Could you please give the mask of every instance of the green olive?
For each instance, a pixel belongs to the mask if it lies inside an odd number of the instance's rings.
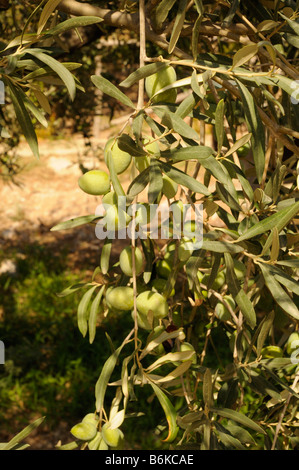
[[[175,88],[167,90],[153,97],[153,95],[163,88],[175,82],[177,78],[175,70],[172,66],[167,66],[161,70],[150,76],[146,77],[145,82],[145,86],[146,92],[149,97],[154,103],[159,102],[163,102],[175,103],[177,95],[177,91]]]
[[[287,354],[291,355],[293,352],[294,351],[299,348],[299,333],[297,332],[292,332],[287,341],[287,350],[286,348]]]
[[[239,157],[246,157],[248,155],[251,148],[251,146],[249,142],[247,142],[247,143],[237,149],[237,153]]]
[[[106,301],[109,307],[118,311],[130,311],[134,305],[134,301],[133,288],[126,286],[121,286],[108,289],[106,293]]]
[[[93,195],[103,195],[107,193],[110,189],[110,176],[105,172],[101,170],[90,170],[82,175],[79,179],[78,183],[81,190],[88,194]]]
[[[113,429],[112,430],[109,423],[105,423],[102,428],[102,436],[104,440],[109,447],[117,448],[122,445],[122,444],[124,440],[124,436],[122,432],[119,428]]]
[[[193,252],[193,243],[189,239],[184,237],[181,241],[178,250],[178,257],[180,261],[185,262],[190,258]]]
[[[145,156],[142,156],[138,157],[134,157],[134,163],[137,169],[140,173],[146,169],[150,165],[150,161],[149,157]]]
[[[231,315],[229,311],[225,306],[223,303],[219,302],[216,305],[215,309],[215,313],[218,318],[222,321],[227,321],[231,320]],[[231,295],[226,295],[223,298],[230,306],[234,311],[235,306],[235,302]]]
[[[93,440],[97,433],[97,429],[96,425],[89,422],[81,422],[72,427],[71,430],[72,435],[76,438],[84,441],[88,441]]]
[[[137,311],[137,323],[139,328],[146,330],[151,331],[153,327],[153,325],[149,320],[147,316]],[[132,309],[131,315],[133,320],[135,321],[134,309],[133,311]],[[154,322],[154,317],[153,319],[153,324]]]
[[[124,274],[130,277],[134,276],[133,275],[133,263],[132,248],[133,247],[129,246],[123,249],[120,255],[119,259],[120,263],[120,267]],[[135,266],[136,276],[137,276],[141,273],[143,264],[143,256],[141,250],[137,247],[135,247]]]
[[[262,347],[261,354],[263,358],[270,358],[283,357],[283,352],[281,348],[277,346],[273,345],[271,345],[263,348]]]
[[[234,263],[234,271],[236,276],[239,281],[244,281],[245,276],[246,272],[246,267],[240,260],[236,260],[235,258]]]
[[[166,251],[164,258],[159,259],[157,262],[156,267],[158,275],[163,278],[168,279],[169,275],[171,274],[173,270],[174,256],[174,251]]]
[[[195,351],[194,346],[187,342],[183,342],[180,347],[180,351],[194,351],[194,355],[192,357],[192,363],[195,364],[197,363],[197,360]],[[185,359],[180,362],[185,362],[191,359]]]
[[[154,290],[155,290],[160,293],[164,293],[163,292],[165,289],[167,284],[167,280],[163,278],[155,278],[152,282],[151,284]],[[175,291],[173,287],[169,295],[169,297],[173,297],[175,295]]]
[[[106,209],[105,218],[106,226],[108,231],[117,231],[118,229],[122,229],[126,227],[129,223],[131,221],[131,217],[129,216],[127,212],[120,208],[116,205],[109,205]]]
[[[168,315],[168,304],[164,296],[159,293],[152,291],[146,291],[141,293],[137,296],[136,303],[138,312],[143,315],[148,316],[149,312],[152,311],[154,318],[162,319]]]
[[[104,195],[102,199],[102,204],[105,204],[113,206],[113,205],[117,205],[118,201],[118,200],[116,192],[112,191],[110,191]]]
[[[98,420],[97,416],[93,413],[88,413],[82,420],[83,423],[86,422],[96,425],[97,425],[98,421]]]
[[[118,146],[117,140],[113,137],[112,136],[107,142],[104,148],[104,159],[106,164],[108,165],[108,151],[111,150],[111,154],[113,163],[113,166],[117,174],[120,174],[124,172],[129,166],[131,162],[132,158],[132,156],[128,153],[120,149]]]
[[[163,183],[163,187],[162,190],[163,194],[169,199],[173,198],[176,194],[178,190],[178,184],[172,180],[166,175],[163,175],[162,179]]]

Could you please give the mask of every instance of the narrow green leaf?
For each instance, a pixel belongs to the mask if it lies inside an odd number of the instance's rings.
[[[222,426],[219,423],[215,422],[215,426],[217,430],[217,434],[220,440],[224,445],[227,448],[235,447],[239,450],[246,450],[246,446],[245,448],[238,439],[230,434],[228,430],[227,430]]]
[[[167,129],[172,129],[176,132],[183,137],[190,139],[196,140],[200,140],[199,136],[195,130],[191,127],[182,119],[177,115],[174,113],[169,112],[171,111],[164,111],[161,121],[163,125],[164,125],[169,128]]]
[[[26,107],[32,114],[37,120],[40,124],[46,128],[48,127],[48,122],[44,115],[42,113],[26,95],[24,93],[24,101],[23,101]]]
[[[240,210],[238,198],[238,194],[236,190],[231,177],[225,165],[217,160],[211,156],[210,158],[206,159],[201,162],[202,166],[208,170],[214,177],[220,183],[221,183],[226,190],[229,196],[229,200],[233,200],[235,208],[239,208],[236,210]]]
[[[176,437],[179,430],[178,425],[177,427],[176,421],[177,415],[175,409],[168,398],[164,393],[158,386],[151,382],[150,384],[152,387],[164,411],[168,424],[169,429],[168,436],[162,442],[172,442]]]
[[[280,268],[276,266],[272,265],[269,265],[269,271],[274,278],[279,282],[285,286],[289,290],[297,295],[299,295],[299,284],[296,280],[286,273]]]
[[[210,411],[217,414],[217,415],[230,419],[243,425],[257,432],[264,434],[266,434],[264,430],[254,421],[241,413],[234,410],[223,408],[211,408]]]
[[[108,383],[115,367],[120,353],[123,348],[128,342],[128,336],[119,347],[112,354],[105,362],[100,375],[96,383],[95,389],[96,407],[97,412],[100,412],[102,409],[104,404],[104,400]]]
[[[223,21],[223,25],[222,23],[223,28],[228,28],[231,24],[239,7],[240,1],[241,0],[233,0],[231,3],[231,4],[230,8]]]
[[[211,372],[209,368],[207,368],[204,374],[203,379],[203,388],[202,392],[203,394],[203,398],[205,405],[208,409],[212,406],[213,402],[213,391],[212,376]]]
[[[151,159],[150,165],[149,176],[148,200],[150,204],[154,203],[157,199],[161,192],[163,187],[162,172],[158,161]]]
[[[164,162],[160,162],[163,172],[171,179],[177,183],[188,188],[192,191],[206,196],[210,195],[210,191],[201,183],[182,171]]]
[[[252,150],[258,181],[261,182],[263,175],[265,163],[265,135],[264,126],[261,119],[254,101],[253,95],[251,93],[249,89],[238,80],[236,80],[238,86],[240,90],[242,102],[244,107],[245,117],[249,132],[252,134],[251,145],[252,143]]]
[[[100,75],[92,75],[91,80],[95,86],[99,89],[104,93],[116,99],[116,100],[129,107],[135,109],[135,107],[133,103],[129,97],[128,97],[123,93],[114,85],[111,82]]]
[[[283,14],[284,13],[279,12],[280,15],[287,23],[296,34],[298,37],[299,35],[299,22],[292,20]]]
[[[134,197],[136,196],[145,189],[149,182],[149,176],[150,168],[148,167],[136,176],[135,178],[130,184],[127,191],[127,196],[130,197]]]
[[[269,334],[269,332],[273,324],[273,323],[275,316],[274,311],[270,311],[264,319],[257,339],[257,351],[256,349],[257,358],[259,358],[264,344]]]
[[[249,432],[245,429],[241,427],[230,421],[225,425],[225,426],[233,436],[238,438],[241,442],[245,444],[256,445],[256,443]]]
[[[273,230],[273,235],[271,251],[270,257],[271,261],[276,261],[279,255],[280,247],[278,232],[277,227],[274,227]]]
[[[34,70],[23,77],[23,80],[32,80],[40,78],[40,79],[44,77],[44,76],[48,76],[53,75],[53,71],[50,67],[44,66],[46,67],[36,67]],[[83,65],[73,62],[61,62],[62,65],[70,71],[75,70],[81,67]],[[63,83],[62,81],[59,82]]]
[[[171,353],[165,354],[167,355],[162,356],[153,363],[148,367],[146,369],[147,372],[152,372],[156,369],[168,363],[173,363],[176,361],[183,361],[192,359],[195,355],[195,351],[193,350],[188,350],[184,351],[179,351]]]
[[[181,33],[182,28],[184,24],[188,0],[180,0],[179,2],[178,9],[174,24],[172,30],[168,48],[168,52],[170,55],[173,51],[176,45]]]
[[[196,61],[198,56],[198,48],[199,38],[200,28],[202,20],[202,14],[199,14],[195,22],[193,27],[191,41],[192,55],[194,59],[194,61]]]
[[[71,29],[88,26],[90,25],[99,23],[103,21],[103,19],[98,17],[92,16],[82,16],[74,18],[67,19],[67,20],[60,23],[54,27],[44,32],[45,36],[53,36],[61,34]]]
[[[276,264],[291,267],[297,269],[299,269],[299,259],[288,259],[284,260],[280,260],[276,262]]]
[[[199,98],[203,100],[204,98],[204,93],[200,86],[199,87],[198,76],[195,69],[192,73],[191,78],[191,87],[193,91]]]
[[[244,135],[239,139],[238,139],[226,153],[224,156],[224,157],[228,157],[229,156],[235,152],[241,147],[247,143],[248,142],[249,142],[252,137],[252,135],[253,134],[249,133]]]
[[[81,216],[71,219],[67,221],[61,222],[51,228],[50,231],[55,231],[71,229],[82,225],[87,224],[99,219],[101,217],[94,215],[89,215],[85,216]]]
[[[179,117],[183,119],[191,113],[192,113],[194,109],[200,100],[200,99],[195,93],[191,93],[179,104],[175,112]]]
[[[61,1],[62,0],[49,0],[44,7],[41,13],[38,24],[37,29],[37,34],[40,34],[41,32],[44,28],[48,20]]]
[[[299,200],[296,203],[285,209],[279,211],[269,216],[248,229],[248,231],[240,236],[237,240],[238,242],[252,238],[267,232],[275,227],[276,227],[279,234],[283,228],[288,225],[288,224],[299,211]]]
[[[176,1],[177,0],[162,0],[158,5],[155,11],[155,22],[158,28],[159,27],[160,27],[167,17],[169,12],[172,8]]]
[[[217,142],[218,152],[220,155],[223,144],[224,136],[224,123],[225,107],[225,103],[223,99],[221,99],[218,103],[216,108],[215,115],[215,130]]]
[[[132,73],[124,80],[119,84],[121,86],[127,88],[131,87],[134,84],[142,79],[143,79],[160,71],[167,67],[168,63],[166,62],[157,62],[149,64],[148,64],[138,69]]]
[[[204,240],[202,243],[202,249],[213,252],[218,253],[225,253],[225,252],[233,254],[243,252],[244,248],[238,245],[229,243],[230,242],[218,241],[212,241]]]
[[[239,67],[246,63],[247,62],[253,57],[257,54],[258,50],[259,49],[257,44],[250,44],[243,47],[237,51],[233,58],[233,64],[232,68]]]
[[[155,253],[153,243],[151,239],[149,237],[147,240],[143,240],[141,237],[140,240],[143,250],[143,252],[145,256],[145,261],[146,261],[144,269],[143,278],[146,285],[150,282],[152,275],[152,271],[155,257]]]
[[[256,324],[256,316],[254,308],[249,298],[241,287],[234,270],[234,266],[233,259],[230,253],[224,253],[224,257],[226,268],[226,280],[230,291],[244,316],[245,319],[251,328],[254,328]]]
[[[219,391],[217,397],[217,405],[221,408],[232,408],[235,404],[238,398],[238,386],[239,388],[238,380],[236,377],[235,379],[231,379],[226,382],[224,382]]]
[[[11,450],[14,446],[18,444],[22,441],[34,430],[44,421],[45,417],[41,417],[36,420],[32,423],[24,428],[21,432],[16,435],[1,449],[3,450]]]
[[[100,261],[101,271],[104,275],[108,273],[109,267],[110,258],[112,246],[112,240],[106,237],[104,243],[101,253]]]
[[[103,295],[106,286],[102,286],[92,302],[90,310],[89,321],[88,319],[89,336],[89,340],[90,344],[92,344],[94,340],[96,332],[96,327],[97,317],[100,310],[100,305]]]
[[[227,183],[225,186],[223,183],[216,181],[216,191],[219,198],[232,209],[236,211],[240,211],[241,209],[239,204],[234,194],[235,190],[231,192],[229,187],[227,190]]]
[[[49,55],[43,52],[41,52],[37,49],[27,49],[26,52],[34,56],[35,58],[44,63],[52,69],[60,78],[64,83],[67,89],[72,100],[74,100],[76,92],[76,85],[74,77],[66,67],[58,61]]]
[[[44,93],[37,89],[33,89],[33,92],[37,100],[42,108],[46,113],[50,115],[51,113],[51,107],[49,103],[48,99]]]
[[[160,344],[161,344],[165,341],[179,337],[181,338],[185,336],[182,328],[178,328],[180,329],[170,332],[164,331],[158,336],[147,344],[140,354],[140,360],[141,360],[154,349]]]
[[[257,390],[258,392],[264,396],[268,395],[273,398],[277,400],[280,402],[283,400],[277,388],[276,388],[267,380],[262,376],[260,375],[256,375],[250,374],[250,378],[251,380],[249,384],[255,391]]]
[[[160,379],[157,379],[156,383],[162,384],[163,383],[170,382],[176,378],[181,376],[189,369],[192,364],[192,360],[185,360],[184,358],[184,362],[183,362],[169,373],[165,376]]]
[[[72,294],[76,291],[80,289],[86,287],[94,285],[91,283],[78,283],[68,287],[59,293],[55,294],[59,297],[64,297],[68,295]]]
[[[209,146],[195,145],[197,146],[192,146],[169,149],[161,152],[162,157],[171,159],[173,162],[177,162],[189,160],[202,160],[206,159],[215,153],[213,149]]]
[[[110,176],[111,181],[115,192],[118,196],[125,196],[125,193],[123,188],[120,182],[117,174],[114,167],[113,161],[112,154],[111,150],[108,150],[107,155],[107,166],[109,170]]]
[[[88,309],[91,298],[95,290],[98,286],[94,285],[84,294],[79,303],[77,310],[77,318],[78,328],[84,338],[86,334],[88,326]]]
[[[117,140],[117,144],[119,148],[125,152],[129,153],[132,156],[143,156],[147,155],[147,152],[138,145],[136,143],[128,134],[122,134]]]
[[[34,156],[39,159],[39,153],[37,137],[31,120],[27,110],[24,103],[22,94],[20,90],[16,87],[9,81],[5,81],[5,84],[8,85],[12,102],[16,115],[18,121],[26,139],[32,151]]]
[[[273,277],[271,273],[270,266],[263,263],[258,263],[262,273],[265,282],[273,298],[277,303],[289,316],[298,321],[299,319],[299,310],[290,297],[286,292],[281,286],[279,282]]]

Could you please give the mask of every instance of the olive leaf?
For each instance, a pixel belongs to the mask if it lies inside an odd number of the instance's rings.
[[[175,409],[170,401],[163,391],[155,384],[151,381],[150,383],[164,411],[168,424],[169,431],[167,437],[162,442],[172,442],[176,437],[179,429],[176,423],[177,415]]]
[[[226,268],[226,280],[230,291],[243,314],[246,321],[250,327],[254,328],[256,324],[256,314],[252,303],[242,287],[241,287],[234,270],[234,266],[233,259],[230,253],[224,253],[224,256]]]
[[[100,75],[92,75],[91,80],[95,86],[103,92],[103,93],[108,95],[114,98],[118,101],[127,106],[134,109],[135,107],[133,103],[129,97],[128,97],[123,93],[113,84],[102,76]]]
[[[98,286],[94,285],[84,294],[80,301],[78,305],[77,312],[77,316],[78,328],[84,338],[86,334],[88,327],[88,313],[89,313],[88,309],[91,298],[94,292]]]

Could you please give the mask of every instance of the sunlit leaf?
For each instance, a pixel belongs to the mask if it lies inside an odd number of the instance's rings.
[[[62,222],[61,222],[54,226],[49,230],[54,231],[55,231],[71,229],[76,227],[90,223],[96,220],[100,219],[100,217],[95,215],[88,215],[86,216],[81,216]]]
[[[99,89],[105,94],[114,98],[118,101],[127,106],[134,109],[135,107],[133,103],[129,97],[128,97],[123,93],[113,84],[102,76],[100,75],[92,75],[91,80],[95,86]]]
[[[257,423],[247,416],[243,414],[242,413],[231,409],[223,408],[211,408],[210,411],[220,416],[230,419],[243,425],[259,433],[265,434],[265,431]]]
[[[270,266],[264,263],[258,263],[264,278],[266,284],[272,296],[277,303],[287,314],[293,318],[298,321],[299,319],[299,311],[297,307],[290,297],[283,288],[280,284],[273,276],[271,272]]]
[[[172,404],[168,398],[162,390],[158,386],[151,382],[150,384],[152,387],[164,411],[168,424],[169,431],[167,437],[162,442],[172,442],[176,437],[179,429],[176,423],[177,414]]]
[[[88,311],[90,301],[93,294],[95,290],[98,286],[94,285],[84,294],[80,301],[78,305],[77,312],[77,316],[78,328],[84,338],[86,334],[88,327],[88,319],[89,309]]]

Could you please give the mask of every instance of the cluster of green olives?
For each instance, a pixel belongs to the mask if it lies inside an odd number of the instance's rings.
[[[82,420],[80,423],[78,423],[72,427],[71,432],[74,437],[80,441],[87,443],[89,450],[119,450],[123,449],[124,443],[124,435],[122,431],[118,428],[112,428],[109,422],[104,423],[100,432],[98,426],[99,422],[95,414],[89,412]]]

